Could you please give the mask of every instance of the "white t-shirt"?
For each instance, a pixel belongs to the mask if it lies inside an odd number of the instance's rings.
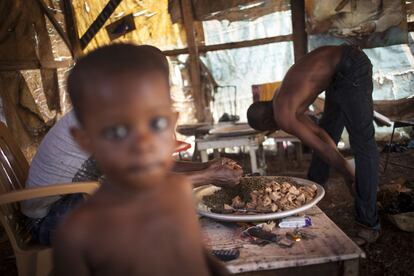
[[[71,183],[75,175],[89,157],[89,154],[83,151],[72,138],[70,132],[70,128],[78,125],[73,109],[62,117],[49,131],[43,139],[32,161],[29,172],[28,178],[26,182],[26,187],[40,187],[55,184]],[[45,198],[25,201],[21,203],[22,211],[26,216],[34,218],[41,218],[46,216],[51,205],[58,200],[61,196],[54,196]]]

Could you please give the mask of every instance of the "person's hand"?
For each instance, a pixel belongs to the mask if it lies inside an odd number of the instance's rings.
[[[222,167],[226,165],[231,166],[236,166],[240,167],[237,163],[237,162],[231,159],[223,157],[215,159],[214,159],[208,162],[208,168],[217,168]]]
[[[241,167],[233,160],[226,158],[219,158],[209,162],[209,166],[207,170],[207,175],[210,183],[216,186],[223,187],[233,187],[239,184],[241,176],[243,175],[243,171]]]

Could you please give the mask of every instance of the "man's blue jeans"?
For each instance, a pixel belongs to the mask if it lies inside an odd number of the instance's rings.
[[[64,196],[52,205],[49,212],[46,217],[39,219],[33,219],[29,218],[29,223],[31,228],[31,232],[33,239],[43,245],[51,246],[56,229],[58,225],[62,220],[65,215],[80,203],[84,201],[82,194],[72,194]]]
[[[372,66],[370,61],[366,55],[360,50],[353,46],[345,46],[344,52],[341,60],[337,67],[336,73],[329,87],[326,92],[325,104],[323,116],[320,122],[320,126],[329,134],[336,144],[338,144],[345,126],[349,134],[350,144],[355,157],[356,192],[355,203],[356,218],[357,222],[368,227],[376,229],[380,227],[376,204],[376,196],[378,184],[379,155],[374,135],[375,131],[373,123],[373,104],[372,93],[373,89],[372,76]],[[323,185],[328,180],[329,174],[329,165],[327,164],[314,154],[308,174],[309,179]]]

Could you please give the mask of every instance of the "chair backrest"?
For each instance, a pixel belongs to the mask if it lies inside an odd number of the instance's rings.
[[[0,194],[7,193],[15,190],[24,189],[27,176],[28,175],[29,165],[23,154],[9,130],[4,123],[0,123]],[[15,250],[23,250],[31,239],[30,231],[27,220],[21,212],[19,203],[0,206],[0,220],[4,227]]]
[[[12,136],[9,130],[4,123],[0,123],[0,193],[7,192],[24,188],[28,173],[29,165],[21,150]]]

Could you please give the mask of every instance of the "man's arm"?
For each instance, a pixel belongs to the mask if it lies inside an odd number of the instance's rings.
[[[241,176],[243,175],[243,171],[241,167],[234,161],[230,159],[224,158],[219,158],[206,163],[186,162],[176,162],[173,170],[175,173],[182,174],[189,178],[194,187],[210,184],[221,187],[232,187],[239,184]]]
[[[239,165],[236,169],[228,166],[229,165],[224,165],[220,167],[207,169],[202,171],[188,172],[182,174],[189,178],[194,187],[198,187],[203,185],[210,184],[220,187],[232,187],[237,185],[240,181],[241,176],[243,175],[243,171]]]
[[[337,149],[337,146],[333,140],[330,136],[324,129],[319,126],[307,116],[305,115],[301,115],[303,116],[299,116],[298,119],[300,121],[310,129],[314,134],[318,136],[321,140],[330,145],[334,148]]]
[[[284,130],[296,136],[301,139],[303,143],[312,148],[318,156],[319,156],[326,162],[340,172],[344,177],[346,181],[354,181],[354,172],[352,168],[346,161],[337,149],[335,144],[326,132],[318,126],[312,122],[300,117],[301,119],[294,118],[290,120],[285,120],[290,122],[285,125]]]

